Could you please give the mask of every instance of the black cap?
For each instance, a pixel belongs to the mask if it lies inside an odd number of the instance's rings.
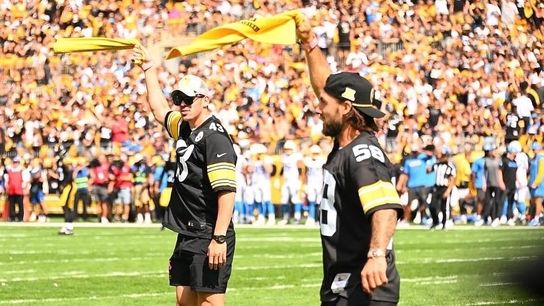
[[[327,78],[324,89],[327,93],[338,99],[350,101],[357,110],[373,118],[380,118],[386,115],[380,110],[381,102],[375,98],[375,92],[370,82],[366,79],[362,77],[357,73],[343,72],[332,74]]]
[[[434,152],[435,150],[435,146],[433,144],[429,144],[427,145],[422,149],[425,151],[429,151]]]

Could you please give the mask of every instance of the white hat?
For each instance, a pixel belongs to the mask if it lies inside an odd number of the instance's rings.
[[[193,97],[197,95],[203,95],[208,97],[212,95],[205,83],[202,79],[194,75],[186,75],[182,77],[178,83],[177,90],[179,90],[183,93],[188,96]]]
[[[310,153],[314,153],[317,154],[321,152],[321,150],[320,146],[316,145],[312,145],[310,148]]]
[[[144,157],[141,153],[136,153],[134,157],[134,163],[136,163],[141,161],[145,158]]]
[[[294,150],[296,149],[296,145],[294,141],[290,140],[287,140],[284,144],[283,149],[286,150],[291,149],[289,150]]]
[[[254,154],[259,154],[266,153],[268,151],[265,145],[258,143],[256,144],[252,144],[250,148],[250,151]]]
[[[522,151],[522,147],[519,141],[513,141],[509,143],[507,147],[507,152],[514,153],[519,153]]]

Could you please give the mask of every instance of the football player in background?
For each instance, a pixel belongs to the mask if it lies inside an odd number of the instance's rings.
[[[543,208],[544,190],[544,151],[541,143],[537,142],[532,143],[532,148],[535,154],[530,164],[529,179],[529,184],[531,195],[531,203],[533,212],[533,216],[529,224],[531,226],[537,226],[541,225],[540,219],[542,215]]]
[[[317,217],[316,206],[321,201],[323,181],[323,166],[325,163],[325,159],[321,155],[321,148],[317,145],[312,145],[309,150],[309,156],[306,157],[304,161],[306,170],[305,175],[305,181],[308,211],[308,216],[305,225],[309,226],[313,226]]]
[[[248,165],[248,171],[250,172],[249,179],[252,185],[253,195],[246,197],[246,202],[253,201],[258,205],[258,218],[256,224],[262,226],[265,222],[265,218],[268,217],[267,224],[270,225],[275,225],[275,214],[274,207],[271,201],[271,174],[273,170],[272,162],[271,158],[267,155],[267,147],[261,144],[255,144],[251,146],[252,160],[250,165]]]
[[[303,168],[303,158],[301,153],[297,151],[297,146],[295,142],[291,140],[287,140],[283,146],[284,153],[282,157],[282,165],[283,181],[281,191],[281,198],[283,217],[281,224],[288,224],[291,210],[288,204],[292,204],[293,208],[295,224],[300,224],[302,213],[302,201],[301,197],[302,189],[302,185],[301,172]]]

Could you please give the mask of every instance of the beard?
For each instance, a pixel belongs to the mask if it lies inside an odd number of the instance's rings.
[[[341,121],[337,121],[331,120],[332,121],[325,122],[324,121],[323,126],[322,133],[326,136],[335,137],[339,135],[342,129],[342,123]]]

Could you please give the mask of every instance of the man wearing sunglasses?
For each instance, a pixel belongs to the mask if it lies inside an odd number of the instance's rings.
[[[147,91],[147,100],[155,118],[161,121],[168,133],[176,142],[176,175],[169,204],[162,224],[178,234],[176,245],[170,260],[169,273],[170,285],[176,287],[176,295],[177,305],[224,305],[224,296],[230,275],[235,245],[235,235],[231,219],[233,211],[236,187],[235,166],[237,159],[231,139],[218,119],[207,110],[212,95],[201,78],[189,74],[182,78],[171,94],[171,101],[175,105],[171,108],[159,85],[156,66],[150,60],[144,47],[136,46],[133,55],[135,64],[141,67],[144,72]]]

